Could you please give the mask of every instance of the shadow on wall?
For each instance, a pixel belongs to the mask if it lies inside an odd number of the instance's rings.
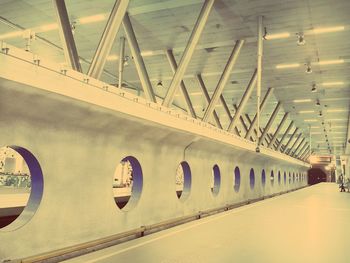
[[[322,169],[318,168],[312,168],[308,170],[308,184],[311,185],[316,184],[322,182],[327,182],[327,176],[325,172]]]

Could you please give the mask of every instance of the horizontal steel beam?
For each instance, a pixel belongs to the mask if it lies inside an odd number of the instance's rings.
[[[216,0],[205,0],[205,1],[201,10],[198,18],[192,32],[187,45],[184,51],[176,72],[173,77],[166,95],[163,102],[163,106],[169,107],[172,103],[177,89],[180,83],[183,79],[184,74],[188,66],[199,40],[208,19],[211,10],[215,1]]]

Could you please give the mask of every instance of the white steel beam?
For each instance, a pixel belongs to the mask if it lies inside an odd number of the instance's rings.
[[[257,131],[258,129],[257,138],[257,151],[261,141],[264,139],[260,140],[260,105],[261,89],[262,69],[263,46],[263,17],[259,15],[258,20],[258,40],[257,61],[257,105],[256,103],[257,109],[256,113],[257,119]],[[264,131],[265,133],[266,129],[266,127]]]
[[[245,91],[235,114],[227,130],[229,131],[229,132],[233,130],[236,125],[238,120],[242,113],[244,108],[246,105],[253,90],[256,83],[257,75],[257,71],[255,70],[251,79]]]
[[[282,152],[283,153],[285,153],[288,148],[288,147],[295,136],[297,132],[297,131],[300,129],[296,128],[293,133],[289,139],[287,143],[284,147],[285,147]],[[280,144],[282,144],[282,139],[281,142]]]
[[[202,78],[201,74],[197,74],[196,77],[199,83],[199,85],[208,104],[210,103],[210,97],[206,87]],[[214,110],[213,114],[215,123],[217,127],[222,129],[222,126],[219,119],[218,115],[215,110]]]
[[[163,106],[169,107],[172,103],[177,89],[179,87],[180,83],[183,79],[184,74],[187,68],[200,38],[202,32],[208,19],[211,10],[215,1],[216,0],[205,0],[205,1],[201,10],[198,18],[192,32],[187,45],[184,51],[176,72],[174,75],[167,93],[165,97],[163,102]]]
[[[125,13],[122,23],[125,31],[126,37],[128,41],[131,53],[133,57],[138,75],[144,92],[147,99],[153,102],[156,102],[155,96],[153,90],[147,71],[145,66],[137,40],[129,17],[128,13]]]
[[[287,154],[291,156],[292,156],[292,154],[294,147],[298,144],[300,139],[302,135],[302,133],[300,133],[297,138],[292,145],[288,151],[288,152]]]
[[[269,87],[260,105],[260,113],[262,112],[267,104],[267,100],[268,100],[274,89],[275,88]],[[249,129],[245,137],[247,140],[250,137],[253,131],[256,127],[255,126],[257,125],[255,125],[257,121],[257,113],[252,120],[252,125],[250,125]]]
[[[299,153],[298,151],[295,155],[296,158],[300,158],[300,157],[304,152],[307,148],[308,146],[309,148],[309,143],[307,142],[305,142],[303,146],[300,148]]]
[[[260,138],[258,136],[257,140],[259,140],[258,146],[261,142],[262,142],[269,131],[274,121],[277,116],[279,110],[281,106],[281,104],[279,101],[275,108],[267,124],[266,125],[266,126]]]
[[[210,102],[204,114],[203,119],[204,122],[208,122],[208,121],[216,106],[222,94],[223,90],[226,85],[226,84],[229,79],[230,75],[239,55],[241,49],[244,43],[244,40],[237,40],[236,43],[226,64],[223,72],[221,76],[215,89]]]
[[[299,143],[291,155],[293,158],[299,150],[300,148],[303,144],[305,140],[305,138],[302,138],[301,142]]]
[[[289,133],[294,123],[295,122],[291,121],[288,127],[282,137],[280,141],[277,146],[276,150],[279,151],[286,137]]]
[[[279,136],[280,131],[282,128],[289,115],[289,114],[290,113],[286,112],[276,130],[269,144],[268,145],[269,148],[271,148],[275,142],[277,138],[278,134]]]
[[[181,91],[186,103],[185,102],[187,113],[189,114],[194,118],[196,118],[196,114],[194,109],[190,98],[185,85],[183,81],[180,82]],[[173,72],[174,73],[176,72],[177,68],[177,63],[173,54],[172,50],[167,50],[166,53],[166,55],[170,65]]]
[[[53,6],[55,10],[56,15],[58,24],[60,38],[61,40],[65,58],[67,65],[78,72],[83,72],[80,63],[79,58],[74,39],[69,18],[64,0],[53,0]]]
[[[120,39],[120,47],[119,58],[119,64],[118,73],[119,71],[118,80],[118,88],[122,88],[123,77],[124,65],[125,59],[124,61],[125,55],[125,39],[126,38],[122,37]]]
[[[88,75],[94,78],[99,79],[102,73],[108,56],[111,50],[115,38],[117,34],[128,6],[129,0],[116,0],[108,20],[101,38],[95,53],[88,71]]]

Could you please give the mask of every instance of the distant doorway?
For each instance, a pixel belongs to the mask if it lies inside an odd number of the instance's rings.
[[[317,184],[321,182],[327,182],[327,176],[323,170],[319,168],[312,168],[308,170],[308,184],[310,185]]]

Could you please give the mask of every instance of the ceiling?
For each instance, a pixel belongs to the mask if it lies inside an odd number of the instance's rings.
[[[202,93],[195,75],[201,73],[210,95],[212,94],[223,70],[236,40],[241,39],[245,41],[231,75],[224,89],[223,94],[232,114],[234,114],[233,104],[239,105],[244,92],[256,66],[257,40],[257,16],[263,15],[268,39],[264,41],[264,48],[262,82],[262,97],[270,86],[274,91],[262,113],[261,127],[264,128],[279,100],[282,106],[268,133],[273,135],[286,111],[290,113],[278,137],[279,140],[285,132],[290,122],[295,121],[287,139],[297,126],[307,142],[311,142],[311,147],[316,154],[340,154],[344,152],[348,131],[350,91],[350,77],[348,73],[350,60],[350,0],[216,0],[208,20],[184,77],[184,81],[198,118],[203,116],[207,103]],[[203,3],[203,0],[131,0],[128,9],[133,26],[154,91],[159,98],[164,97],[172,79],[173,75],[164,51],[172,48],[176,59],[179,62]],[[59,63],[65,61],[57,28],[49,27],[57,21],[51,0],[1,0],[0,5],[0,40],[24,49],[26,43],[21,34],[15,34],[21,29],[32,29],[40,37],[49,42],[43,42],[38,39],[31,41],[31,51]],[[65,0],[70,20],[75,25],[74,37],[78,52],[82,62],[83,72],[87,72],[89,64],[85,62],[91,61],[99,41],[110,12],[114,4],[114,0]],[[117,35],[108,61],[105,66],[105,72],[101,79],[111,84],[117,84],[118,69],[119,39],[125,34],[122,26]],[[125,53],[129,58],[128,65],[125,66],[124,79],[131,91],[135,92],[142,87],[127,43]],[[256,111],[256,94],[254,90],[243,113],[252,119]],[[229,119],[223,107],[219,103],[216,110],[224,129],[229,125]],[[173,104],[185,109],[185,102],[178,90]],[[305,34],[305,45],[297,45],[297,33]],[[276,68],[276,65],[294,64],[294,67]],[[312,73],[306,74],[307,63],[312,67]],[[244,136],[244,127],[239,122],[238,128]],[[311,92],[312,85],[316,85],[317,92]],[[162,86],[156,85],[161,80]]]

